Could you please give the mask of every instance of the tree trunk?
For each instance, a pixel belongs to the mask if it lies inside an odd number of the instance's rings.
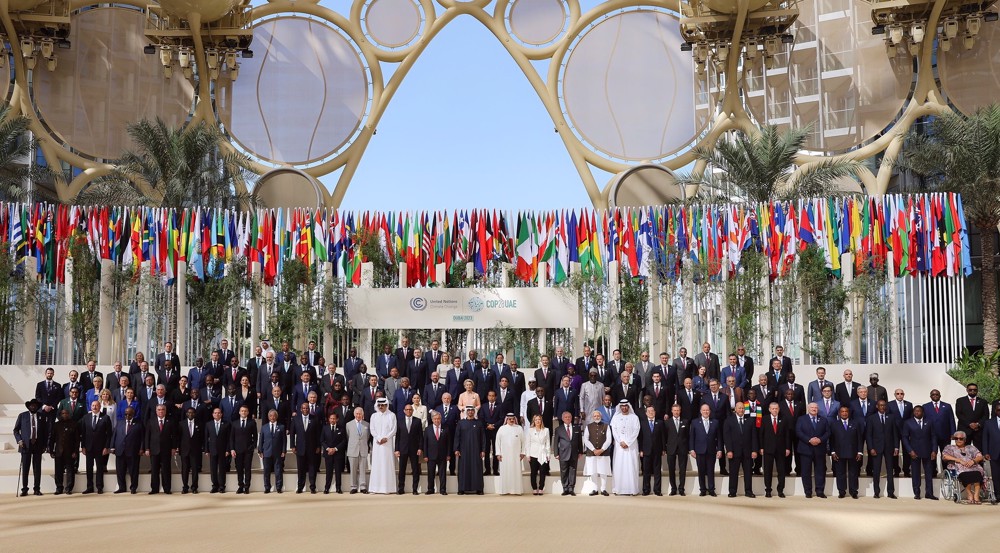
[[[998,350],[997,292],[996,287],[996,277],[994,260],[996,227],[981,228],[982,270],[982,280],[983,324],[984,338],[983,343],[984,353],[988,355]]]

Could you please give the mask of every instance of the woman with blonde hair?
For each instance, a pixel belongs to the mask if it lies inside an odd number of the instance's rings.
[[[460,394],[458,400],[458,406],[461,412],[464,412],[467,406],[471,406],[475,408],[475,412],[477,417],[481,403],[479,395],[474,389],[474,382],[470,379],[466,379],[463,384],[465,391]]]
[[[549,461],[551,457],[551,438],[549,429],[544,426],[541,415],[535,415],[532,420],[532,425],[528,430],[524,454],[529,458],[530,474],[530,480],[534,495],[544,495],[545,479],[549,471]]]

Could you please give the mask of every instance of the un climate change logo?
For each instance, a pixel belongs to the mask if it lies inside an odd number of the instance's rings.
[[[422,297],[415,297],[411,299],[409,304],[411,309],[415,311],[421,311],[426,309],[427,305],[427,300]]]
[[[478,297],[474,297],[468,300],[468,305],[470,309],[474,312],[480,312],[485,308],[485,304],[484,300]]]

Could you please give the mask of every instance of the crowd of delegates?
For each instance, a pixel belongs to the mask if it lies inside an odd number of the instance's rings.
[[[883,475],[887,497],[896,498],[895,476],[911,476],[914,497],[935,499],[932,486],[938,459],[957,471],[969,502],[977,502],[986,460],[996,472],[1000,463],[1000,402],[990,407],[972,383],[952,407],[933,389],[928,403],[913,405],[899,388],[890,395],[873,372],[867,386],[856,382],[849,368],[835,384],[821,367],[806,385],[798,383],[791,360],[778,345],[765,370],[758,370],[742,346],[722,364],[707,342],[693,359],[683,347],[674,359],[662,352],[655,361],[644,351],[637,362],[625,362],[617,349],[610,359],[586,346],[575,360],[561,347],[542,357],[534,374],[525,374],[500,354],[489,360],[470,350],[465,361],[442,350],[436,340],[425,351],[404,337],[397,349],[386,344],[370,365],[352,348],[340,367],[324,358],[312,340],[299,355],[284,341],[279,352],[263,341],[244,364],[224,339],[218,349],[186,370],[168,341],[150,364],[142,353],[103,376],[93,361],[60,385],[50,367],[14,427],[22,458],[22,495],[28,495],[29,473],[33,474],[33,493],[39,496],[42,454],[53,457],[56,494],[73,494],[78,466],[85,460],[86,493],[102,493],[109,455],[116,456],[117,493],[137,492],[140,457],[149,458],[151,493],[171,493],[171,470],[178,457],[183,493],[198,493],[201,470],[207,465],[211,493],[226,493],[228,473],[235,468],[238,494],[248,494],[255,454],[263,470],[264,493],[284,492],[284,461],[293,454],[296,460],[296,493],[405,493],[409,468],[411,492],[417,495],[426,466],[425,494],[447,494],[447,475],[458,476],[458,494],[482,494],[486,475],[496,475],[498,494],[523,494],[521,472],[527,463],[533,495],[543,494],[552,461],[558,461],[562,495],[575,495],[578,466],[593,485],[593,494],[614,495],[662,495],[663,461],[671,495],[684,495],[689,458],[697,470],[700,495],[716,496],[715,472],[730,476],[728,496],[736,497],[742,472],[745,497],[753,497],[751,475],[763,475],[765,495],[783,497],[787,476],[800,476],[805,497],[825,497],[829,460],[840,497],[857,497],[860,472],[872,477],[876,499],[882,495]]]

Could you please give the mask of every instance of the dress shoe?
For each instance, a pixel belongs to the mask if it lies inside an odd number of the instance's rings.
[[[491,474],[490,471],[484,469],[483,476],[487,476]]]
[[[435,492],[432,490],[427,490],[429,491],[425,491],[425,495],[433,495]]]
[[[220,487],[218,491],[218,493],[222,494],[226,493],[226,491],[225,487]]]
[[[670,496],[675,496],[677,495],[677,491],[676,490],[672,490],[667,494]]]
[[[364,494],[368,494],[368,490],[366,489],[364,489],[359,493]]]
[[[681,488],[678,492],[681,497],[685,496],[685,491],[682,489]]]
[[[728,496],[730,498],[736,498],[737,496],[737,494],[735,493],[729,493]]]
[[[772,493],[770,491],[766,491],[768,492],[765,492],[765,498],[772,498]]]
[[[271,490],[269,489],[265,489],[263,493],[266,494],[270,494],[271,492]]]
[[[931,500],[939,500],[939,498],[933,495],[926,495],[925,498]],[[37,495],[37,492],[36,493]]]
[[[218,493],[218,488],[214,487],[212,489],[211,487],[210,493]]]
[[[114,494],[121,494],[126,492],[127,491],[123,489],[119,489],[114,492]],[[60,493],[62,492],[58,492],[56,493]]]
[[[343,493],[342,489],[337,489],[336,492],[337,494],[341,494]]]
[[[570,496],[576,496],[576,495],[575,491],[570,491]],[[662,495],[658,493],[657,495]]]
[[[874,499],[879,499],[881,496],[879,492],[875,492],[873,496]]]
[[[297,489],[295,493],[297,494],[301,494],[303,493],[303,489],[299,488],[301,489]],[[400,493],[402,493],[401,491]]]
[[[662,492],[654,492],[654,495],[658,496],[662,496],[663,495]],[[573,495],[575,495],[574,493]]]
[[[895,494],[890,492],[890,493],[887,494],[887,497],[891,499],[897,499],[896,495]]]
[[[192,488],[191,493],[193,494],[197,494],[199,493],[198,489],[194,488]]]
[[[69,490],[64,493],[67,495],[72,495],[73,493],[73,491],[71,490]]]
[[[280,494],[284,493],[282,489],[276,489],[276,493]],[[249,490],[248,489],[244,489],[244,494],[249,494]]]
[[[446,496],[449,494],[445,491],[441,491],[439,495]]]
[[[465,492],[464,491],[460,491],[456,493],[459,495],[465,495]]]
[[[183,489],[181,493],[183,495],[184,495],[189,493],[189,490],[187,489]]]
[[[650,495],[650,492],[646,491],[644,491],[643,493],[642,491],[642,496],[646,496]],[[568,493],[566,492],[564,492],[563,495],[568,495]]]
[[[564,490],[561,495],[564,496],[570,495],[568,494],[570,493],[568,490]],[[648,492],[645,492],[644,495],[648,495]]]
[[[397,490],[397,495],[403,495],[404,493],[404,491],[402,490]],[[301,493],[300,491],[299,493]]]
[[[167,495],[171,495],[173,492],[168,490],[163,492],[163,493]],[[245,491],[244,493],[249,493]]]
[[[762,471],[760,470],[753,470],[752,474],[754,475],[758,475],[758,476],[762,475]]]
[[[805,493],[805,498],[810,499],[813,497],[813,494],[809,493]]]
[[[752,492],[747,492],[744,494],[746,498],[754,498],[757,496]]]
[[[476,495],[480,495],[480,496],[484,495],[484,491],[478,491],[477,490]]]
[[[785,493],[784,495],[783,491],[778,491],[777,494],[779,498],[785,498]]]
[[[601,494],[603,496],[608,497],[610,494],[605,490],[606,491],[602,491]]]
[[[137,490],[133,490],[135,489],[131,490],[130,489],[130,494],[134,495],[137,494]]]
[[[701,497],[707,496],[707,491],[702,490],[699,494],[700,498]]]
[[[103,488],[96,491],[98,495],[102,495],[104,492]],[[40,492],[36,490],[35,493],[35,495],[41,495],[41,493]]]
[[[729,474],[728,470],[724,469],[720,471],[720,475],[724,476],[728,476]]]
[[[921,500],[921,496],[919,495],[917,495],[913,498],[916,500]]]
[[[354,489],[351,489],[349,493],[350,494],[354,494],[358,493],[358,490]]]
[[[714,491],[709,491],[709,496],[713,497],[717,497],[717,493]]]
[[[27,490],[22,490],[19,495],[21,497],[26,497],[28,494]]]
[[[85,495],[94,493],[96,492],[92,489],[87,488],[81,493]],[[26,494],[28,492],[24,492],[26,496]]]
[[[828,497],[822,492],[817,492],[816,495],[817,497],[822,499],[826,499]]]
[[[155,495],[159,493],[158,491],[152,491],[148,492],[148,495]]]
[[[330,492],[330,490],[329,489],[325,489],[323,493],[325,494],[329,494]]]
[[[413,490],[412,494],[415,495],[419,495],[419,492],[417,490]]]
[[[846,492],[839,492],[838,497],[840,499],[842,499],[846,497]]]
[[[590,492],[589,496],[595,496],[599,494],[599,492],[595,490],[591,491],[593,492]]]
[[[54,493],[54,495],[61,495],[63,494],[63,490],[56,490]]]
[[[853,500],[854,499],[858,499],[858,497],[859,497],[857,492],[854,492],[850,494]]]

